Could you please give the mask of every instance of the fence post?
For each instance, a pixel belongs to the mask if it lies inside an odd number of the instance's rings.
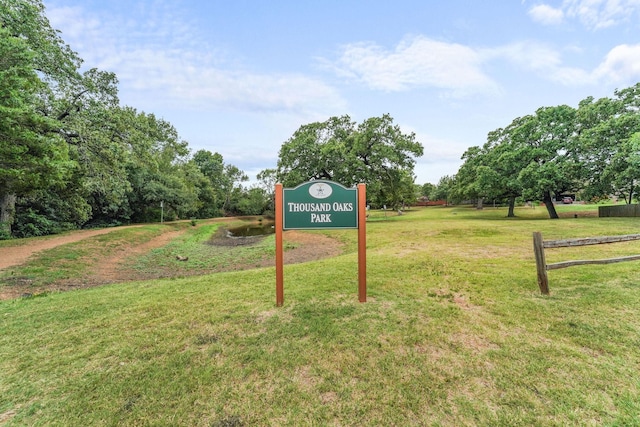
[[[549,295],[548,281],[548,277],[546,267],[546,261],[545,256],[542,236],[540,232],[533,232],[533,240],[534,252],[536,260],[537,274],[538,283],[541,293],[545,295]]]

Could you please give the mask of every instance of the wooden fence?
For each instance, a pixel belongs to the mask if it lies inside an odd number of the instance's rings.
[[[554,248],[571,247],[620,242],[636,240],[640,240],[640,234],[583,238],[578,238],[558,240],[552,240],[544,241],[540,232],[533,232],[533,243],[536,262],[538,283],[542,294],[549,295],[547,271],[557,269],[580,265],[595,264],[608,264],[627,261],[640,260],[640,255],[634,255],[616,258],[593,260],[579,260],[567,261],[550,264],[546,264],[545,252],[545,248]]]
[[[640,217],[640,204],[629,204],[625,205],[605,206],[599,206],[599,217]]]

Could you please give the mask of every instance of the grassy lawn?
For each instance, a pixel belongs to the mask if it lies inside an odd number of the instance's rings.
[[[0,302],[0,426],[55,425],[65,426],[140,425],[250,426],[261,425],[396,425],[489,426],[640,425],[640,262],[575,267],[549,272],[550,296],[541,296],[537,285],[531,233],[539,230],[546,239],[638,233],[637,218],[598,218],[587,215],[598,207],[573,205],[557,207],[569,217],[548,221],[544,207],[516,209],[517,218],[506,219],[506,209],[477,210],[465,207],[415,209],[401,216],[374,211],[367,226],[368,303],[357,303],[356,230],[326,232],[347,244],[347,253],[336,258],[285,266],[285,304],[275,308],[275,271],[269,268],[174,279],[134,282]],[[547,250],[547,262],[639,254],[640,241],[569,249]],[[139,260],[143,269],[152,267],[154,257]],[[263,251],[274,251],[267,238]],[[194,245],[185,236],[182,245]]]

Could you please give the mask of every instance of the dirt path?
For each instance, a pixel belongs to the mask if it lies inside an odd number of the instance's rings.
[[[155,249],[163,247],[187,231],[184,229],[168,229],[168,230],[144,243],[134,245],[130,244],[121,245],[117,250],[93,262],[90,275],[74,279],[57,281],[43,287],[34,287],[30,280],[16,280],[9,286],[0,286],[0,300],[12,299],[24,295],[49,291],[62,291],[103,285],[134,280],[144,280],[163,277],[169,277],[180,272],[167,272],[160,268],[151,275],[147,272],[138,272],[126,266],[130,260],[144,255]],[[39,252],[108,233],[125,227],[95,230],[82,230],[60,236],[56,236],[44,239],[38,239],[26,244],[0,248],[0,271],[24,263]],[[300,263],[339,255],[343,249],[343,244],[334,239],[321,234],[294,231],[286,231],[284,240],[295,245],[284,253],[284,264]],[[242,270],[248,268],[241,260],[217,271]],[[274,266],[274,260],[266,258],[260,262],[253,263],[251,268]],[[140,226],[134,225],[125,228]]]
[[[156,271],[157,275],[146,272],[137,272],[129,268],[124,268],[127,261],[143,255],[154,249],[163,247],[182,234],[186,230],[178,230],[165,233],[143,244],[133,247],[129,246],[124,248],[117,253],[100,261],[98,265],[92,272],[90,280],[84,278],[83,287],[136,280],[144,280],[165,277],[171,277],[172,273],[168,273],[160,269]],[[342,250],[342,245],[335,240],[323,235],[306,233],[293,230],[285,233],[285,240],[295,245],[293,249],[288,249],[284,254],[284,264],[292,264],[316,260],[339,255]],[[244,270],[248,267],[241,261],[237,263],[230,263],[226,268],[219,268],[216,272]],[[275,266],[275,259],[266,259],[261,262],[253,262],[251,268]]]
[[[112,283],[130,280],[134,280],[138,277],[132,277],[132,271],[123,272],[120,267],[126,260],[143,255],[154,249],[162,247],[166,245],[186,231],[186,229],[166,232],[156,237],[145,243],[134,246],[129,246],[125,247],[117,253],[101,261],[92,272],[92,277],[96,283]]]
[[[51,249],[65,244],[77,242],[91,237],[106,234],[118,229],[122,229],[126,227],[120,227],[116,228],[111,228],[91,230],[81,230],[60,236],[51,237],[44,240],[36,240],[30,243],[0,248],[0,270],[25,263],[31,256],[40,251]]]

